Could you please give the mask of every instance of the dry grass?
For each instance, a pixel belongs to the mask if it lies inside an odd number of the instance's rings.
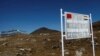
[[[0,38],[1,39],[0,42],[0,56],[61,56],[61,45],[60,38],[60,34],[56,35],[44,36],[36,35],[38,36],[34,35],[17,35],[4,38]],[[86,49],[83,51],[83,56],[92,56],[92,48],[90,40],[92,39],[82,39],[80,40],[76,40],[66,41],[65,39],[65,50],[69,52],[69,54],[65,54],[65,56],[75,56],[75,50],[77,50],[82,48]],[[96,47],[96,56],[100,56],[100,47],[99,45],[97,46]],[[97,34],[97,38],[96,41],[100,44],[100,40],[99,38],[100,34],[98,34],[100,33],[95,33],[95,35]]]

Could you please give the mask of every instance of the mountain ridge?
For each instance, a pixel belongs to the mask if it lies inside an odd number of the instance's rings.
[[[35,34],[46,33],[52,33],[61,32],[56,30],[55,30],[47,28],[48,27],[41,27],[31,33],[29,34]]]

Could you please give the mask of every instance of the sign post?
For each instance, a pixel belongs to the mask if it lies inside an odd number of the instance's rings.
[[[62,56],[64,56],[64,39],[63,28],[63,11],[64,10],[60,9],[60,13],[61,17],[60,15],[61,21],[61,40],[62,48],[61,46],[62,50]]]
[[[64,13],[63,15],[63,11],[64,10],[60,9],[60,13],[61,17],[60,16],[61,20],[61,40],[62,52],[62,56],[64,56],[64,36],[66,40],[74,39],[87,38],[91,38],[92,36],[92,42],[93,52],[93,56],[95,56],[95,48],[93,34],[92,21],[91,13],[90,15],[76,13],[68,12],[64,12]],[[65,33],[65,34],[62,33],[66,32]]]
[[[95,56],[95,49],[94,40],[93,33],[92,22],[92,17],[90,13],[90,21],[91,27],[91,31],[92,43],[93,52],[93,56]]]

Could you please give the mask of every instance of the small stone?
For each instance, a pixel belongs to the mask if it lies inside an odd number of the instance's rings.
[[[51,53],[51,55],[55,55],[57,53]]]

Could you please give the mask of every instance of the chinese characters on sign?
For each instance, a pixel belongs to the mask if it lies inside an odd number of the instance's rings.
[[[66,39],[75,39],[82,38],[86,38],[90,37],[90,26],[89,19],[89,15],[79,14],[77,13],[65,12],[65,24],[66,22],[65,26],[66,24],[65,28],[66,27],[65,31],[66,37],[67,35]]]

